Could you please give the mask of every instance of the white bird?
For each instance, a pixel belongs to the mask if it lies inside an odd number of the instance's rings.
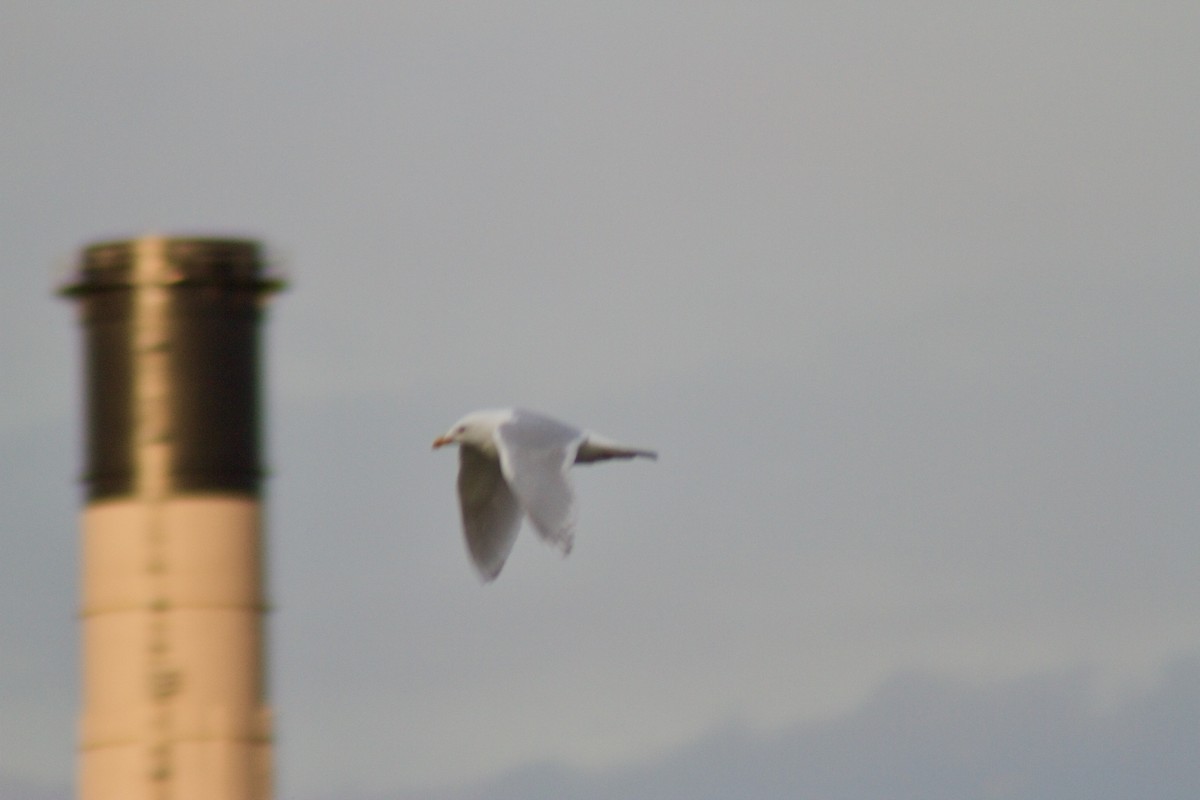
[[[459,445],[460,466],[457,483],[463,527],[468,550],[484,582],[496,579],[513,546],[524,513],[540,536],[566,555],[572,548],[575,519],[574,495],[567,471],[572,464],[585,464],[611,459],[658,458],[653,451],[626,446],[526,409],[481,410],[467,414],[433,442],[433,449],[452,444]]]

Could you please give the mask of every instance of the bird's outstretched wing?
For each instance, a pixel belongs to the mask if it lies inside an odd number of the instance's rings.
[[[575,460],[576,452],[583,437],[583,432],[543,416],[529,412],[516,412],[511,420],[498,426],[495,435],[502,471],[523,510],[540,536],[566,554],[572,548],[575,520],[574,494],[567,472]]]
[[[520,506],[505,480],[499,462],[474,447],[462,446],[460,450],[460,466],[457,485],[464,531],[468,550],[482,578],[487,582],[496,578],[512,548],[519,530]]]
[[[631,459],[637,457],[643,457],[653,460],[657,460],[657,453],[651,450],[626,446],[591,432],[587,432],[584,439],[578,447],[575,462],[579,464],[586,464],[613,459]]]

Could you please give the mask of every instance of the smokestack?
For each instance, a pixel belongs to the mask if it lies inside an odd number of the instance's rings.
[[[265,272],[257,243],[245,240],[147,237],[86,247],[79,270],[62,292],[78,302],[86,349],[86,504],[82,516],[82,602],[83,708],[80,728],[79,795],[84,800],[267,800],[272,796],[270,711],[266,701],[259,408],[258,329],[265,297],[282,286]]]

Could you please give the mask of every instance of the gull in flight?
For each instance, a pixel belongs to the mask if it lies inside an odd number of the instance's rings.
[[[654,451],[624,446],[601,436],[525,409],[475,411],[463,417],[433,443],[434,449],[457,443],[460,463],[457,484],[464,534],[471,557],[484,582],[495,580],[513,546],[523,515],[528,517],[538,535],[566,555],[572,548],[576,509],[568,469],[574,464],[587,464],[611,459],[658,458]]]

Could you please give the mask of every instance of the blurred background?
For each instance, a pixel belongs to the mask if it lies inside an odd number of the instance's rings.
[[[6,550],[0,575],[0,797],[57,800],[71,796],[78,701],[76,604],[82,362],[74,308],[52,295],[86,243],[151,233],[261,238],[292,286],[272,304],[267,325],[271,699],[277,715],[278,797],[293,800],[647,797],[1194,798],[1200,786],[1200,538],[1200,268],[1200,6],[1188,2],[1006,3],[215,3],[185,7],[122,1],[93,5],[7,3],[0,33],[0,318],[0,494]],[[430,441],[468,409],[523,404],[661,453],[659,462],[575,470],[581,512],[575,551],[565,561],[525,531],[498,582],[481,587],[460,542],[453,453],[430,453]]]

